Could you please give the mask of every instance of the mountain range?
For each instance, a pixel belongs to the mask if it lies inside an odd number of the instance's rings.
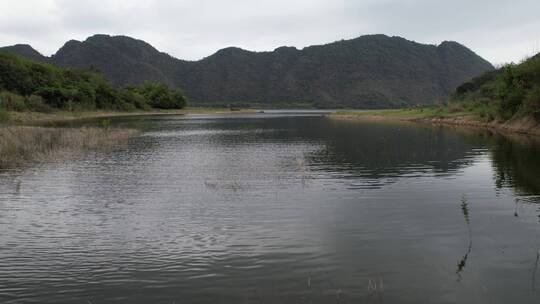
[[[458,42],[445,41],[439,45],[422,44],[399,37],[391,37],[384,35],[367,35],[352,39],[298,49],[294,47],[282,47],[266,52],[254,52],[234,47],[225,48],[198,61],[181,60],[159,51],[144,41],[124,36],[113,36],[98,34],[81,41],[70,40],[51,57],[44,56],[29,45],[21,44],[0,48],[27,58],[64,67],[91,68],[99,70],[115,85],[123,86],[139,84],[147,80],[160,82],[182,89],[192,104],[222,105],[229,104],[254,104],[272,107],[288,106],[301,104],[329,108],[379,108],[436,104],[445,102],[459,85],[493,68],[491,64]]]

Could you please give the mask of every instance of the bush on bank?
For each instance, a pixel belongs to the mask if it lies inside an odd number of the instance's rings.
[[[182,92],[163,84],[147,82],[139,86],[124,88],[118,88],[113,86],[100,74],[92,70],[87,70],[68,68],[62,68],[48,64],[36,62],[8,53],[0,52],[0,105],[3,109],[11,111],[26,111],[47,112],[57,109],[67,110],[71,111],[100,109],[121,111],[146,110],[153,108],[164,109],[179,109],[186,106],[186,99]]]

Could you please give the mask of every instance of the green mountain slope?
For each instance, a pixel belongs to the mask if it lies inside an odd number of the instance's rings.
[[[53,57],[42,59],[61,66],[86,68],[93,67],[103,72],[110,81],[117,85],[139,84],[147,80],[157,81],[182,88],[193,103],[227,104],[232,103],[256,103],[270,106],[281,106],[289,104],[306,103],[321,107],[375,108],[444,103],[458,85],[482,73],[493,69],[492,65],[465,47],[455,42],[445,42],[438,46],[421,44],[398,37],[390,37],[383,35],[372,35],[301,49],[282,47],[270,52],[253,52],[235,48],[227,48],[199,61],[182,61],[160,52],[145,42],[123,36],[94,35],[83,42],[69,41]]]
[[[457,88],[455,93],[452,97],[451,105],[455,107],[465,107],[477,111],[481,111],[486,118],[491,119],[507,120],[518,117],[531,116],[540,122],[540,53],[518,64],[509,64],[497,70],[488,72],[470,81],[463,84]]]

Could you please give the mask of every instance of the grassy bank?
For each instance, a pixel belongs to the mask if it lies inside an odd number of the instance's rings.
[[[103,128],[89,128],[69,129],[34,127],[29,126],[46,125],[80,119],[132,115],[155,114],[164,111],[178,111],[186,107],[186,98],[179,90],[160,83],[146,82],[136,86],[118,87],[108,82],[102,74],[93,69],[64,68],[30,60],[0,51],[0,168],[11,167],[30,160],[36,160],[62,154],[73,154],[85,149],[106,147],[125,140],[138,132],[135,130],[111,129],[109,120],[104,120]]]
[[[6,123],[12,125],[31,125],[70,121],[77,120],[95,118],[106,118],[126,116],[166,115],[202,114],[240,113],[248,113],[257,112],[257,110],[249,109],[240,109],[233,111],[226,108],[203,108],[187,107],[189,108],[174,110],[158,110],[136,111],[123,112],[119,111],[107,111],[103,110],[89,111],[54,111],[49,113],[31,112],[27,111],[21,112],[12,111],[2,112],[0,108],[0,123]]]
[[[464,115],[465,112],[451,113],[444,107],[423,107],[425,108],[403,109],[394,109],[372,110],[340,110],[328,116],[342,118],[383,120],[387,119],[396,120],[396,119],[403,120],[409,120],[432,117],[452,117]]]
[[[211,108],[186,108],[179,110],[157,110],[124,112],[114,111],[56,111],[48,113],[30,112],[0,111],[0,169],[17,166],[30,161],[47,159],[77,154],[85,150],[109,147],[115,144],[124,142],[131,137],[136,135],[139,131],[132,129],[123,129],[109,128],[106,120],[103,128],[60,128],[38,127],[42,125],[52,125],[63,122],[95,118],[108,118],[124,116],[163,115],[201,114],[216,113],[234,113],[255,112],[256,110],[241,109],[233,111],[229,109]]]
[[[432,107],[409,109],[368,110],[359,110],[339,111],[326,116],[332,119],[359,121],[393,121],[423,123],[427,123],[441,125],[469,127],[489,129],[501,132],[506,132],[527,134],[534,135],[540,135],[540,122],[529,116],[516,117],[505,121],[497,119],[489,119],[482,113],[486,113],[479,108],[475,108],[469,109],[465,108],[455,109],[450,106],[442,106],[438,107]]]
[[[56,111],[48,113],[30,112],[15,112],[13,111],[7,112],[8,118],[7,124],[12,125],[36,125],[54,123],[59,123],[69,121],[80,120],[94,118],[103,118],[127,116],[149,115],[168,114],[182,114],[186,112],[179,110],[145,111],[132,111],[128,112],[110,111],[101,111],[97,110],[95,111]]]
[[[108,147],[118,143],[126,142],[131,137],[137,134],[138,130],[128,129],[96,128],[51,128],[20,126],[5,126],[0,128],[0,169],[17,166],[30,161],[42,160],[54,157],[62,157],[77,154],[88,149],[94,149]]]
[[[427,122],[439,124],[465,126],[488,128],[503,131],[540,135],[540,53],[517,64],[508,64],[496,70],[485,73],[459,86],[449,100],[448,105],[432,107],[409,109],[372,111],[341,111],[329,116],[337,119],[360,120],[393,120]]]
[[[433,107],[428,107],[408,109],[394,109],[372,110],[344,110],[329,114],[326,116],[334,119],[347,120],[379,121],[422,121],[437,118],[451,119],[460,118],[465,118],[473,120],[476,119],[474,113],[465,111],[450,111],[447,107],[439,106],[435,106]]]

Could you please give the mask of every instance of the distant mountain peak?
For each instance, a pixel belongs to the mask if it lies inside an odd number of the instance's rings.
[[[108,34],[102,34],[98,33],[88,37],[87,38],[86,40],[103,39],[108,39],[114,37],[121,37],[119,36],[112,36]],[[121,36],[124,37],[130,38],[131,37],[125,36]]]
[[[30,50],[34,52],[37,52],[31,45],[27,44],[16,44],[10,47],[21,49],[21,50],[25,49],[26,50]]]
[[[251,53],[252,51],[247,50],[237,47],[227,47],[217,51],[214,55],[233,54],[246,53]]]
[[[20,55],[29,59],[42,62],[47,60],[47,57],[43,55],[32,47],[31,45],[27,44],[16,44],[14,45],[0,48],[0,50],[2,50]]]
[[[69,40],[61,47],[57,53],[63,49],[68,49],[76,47],[79,47],[83,42],[76,40]]]
[[[49,58],[43,56],[29,46],[23,45],[8,47],[10,51],[36,60],[47,61],[61,66],[85,68],[93,66],[102,71],[109,80],[118,85],[138,84],[146,80],[158,81],[181,88],[192,101],[210,103],[256,102],[270,105],[299,102],[325,107],[362,107],[374,108],[439,103],[445,101],[458,85],[488,70],[492,70],[493,66],[465,46],[453,41],[444,41],[439,45],[423,44],[400,37],[381,34],[367,35],[299,49],[289,46],[278,47],[272,51],[254,52],[236,47],[228,47],[198,61],[182,61],[159,51],[146,42],[126,36],[114,36],[103,34],[96,34],[83,41],[69,40],[56,54]]]
[[[448,48],[461,49],[465,49],[470,51],[470,49],[463,45],[458,42],[454,41],[443,41],[437,46],[440,48]]]
[[[282,46],[275,49],[274,48],[274,52],[295,52],[299,51],[296,47],[292,46]]]
[[[96,34],[89,37],[82,43],[106,44],[116,45],[126,47],[140,47],[152,49],[157,51],[153,46],[146,42],[142,40],[133,38],[128,36],[120,35],[112,35],[114,36],[103,34]]]

